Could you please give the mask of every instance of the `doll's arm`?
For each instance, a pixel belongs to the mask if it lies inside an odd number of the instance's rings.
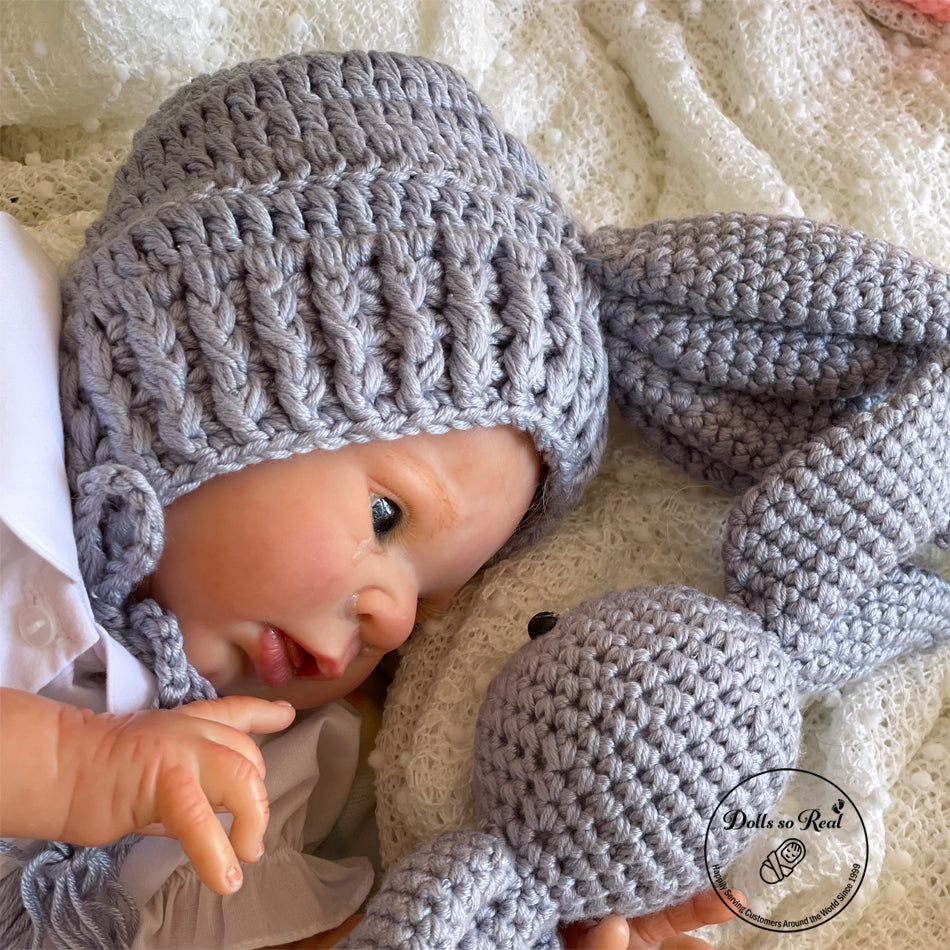
[[[0,695],[0,769],[4,777],[0,794],[0,831],[4,836],[62,840],[79,845],[103,845],[134,831],[164,833],[178,839],[203,881],[216,892],[227,895],[241,887],[240,861],[257,861],[268,814],[263,758],[248,732],[267,733],[285,728],[293,719],[293,708],[247,697],[230,697],[164,710],[148,710],[124,715],[100,714],[18,690],[2,689]],[[214,806],[221,806],[235,816],[229,838],[214,815]]]

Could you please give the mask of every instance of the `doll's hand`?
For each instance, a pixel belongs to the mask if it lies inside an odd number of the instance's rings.
[[[269,808],[264,782],[265,766],[260,750],[247,733],[271,733],[287,727],[294,717],[293,707],[248,697],[235,696],[189,704],[175,709],[143,711],[125,715],[99,714],[67,706],[61,718],[59,764],[72,765],[72,790],[61,829],[56,837],[77,845],[100,845],[132,832],[163,833],[178,839],[203,882],[219,894],[234,893],[244,880],[239,861],[256,861],[261,855]],[[214,814],[217,807],[234,815],[229,838]]]
[[[651,950],[656,947],[665,950],[713,950],[712,945],[700,938],[688,936],[685,932],[710,924],[722,923],[734,916],[712,890],[707,890],[674,907],[629,920],[619,917],[610,917],[596,924],[576,924],[567,928],[564,935],[567,950]]]

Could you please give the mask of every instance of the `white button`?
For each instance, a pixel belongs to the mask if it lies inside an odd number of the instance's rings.
[[[25,605],[19,611],[17,615],[18,630],[22,639],[27,643],[36,647],[45,647],[54,639],[55,631],[53,619],[45,609],[38,605]]]

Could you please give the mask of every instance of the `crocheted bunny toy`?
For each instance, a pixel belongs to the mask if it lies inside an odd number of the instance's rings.
[[[584,234],[525,147],[502,129],[468,83],[441,63],[395,53],[302,53],[243,65],[195,80],[170,98],[137,134],[105,207],[65,280],[61,395],[80,565],[98,622],[155,672],[160,705],[213,696],[213,689],[188,662],[175,615],[136,593],[162,554],[165,506],[204,481],[258,462],[363,441],[475,426],[512,425],[530,434],[546,466],[537,502],[507,548],[533,541],[569,511],[596,470],[605,438],[607,390],[648,439],[695,474],[748,493],[736,509],[727,561],[729,604],[680,589],[618,593],[579,608],[512,660],[487,697],[478,742],[482,831],[438,843],[392,875],[352,945],[529,947],[553,939],[558,920],[650,909],[698,888],[696,833],[719,791],[754,772],[795,761],[798,692],[843,679],[896,652],[922,648],[947,632],[947,584],[905,564],[918,543],[948,537],[947,390],[948,276],[902,252],[853,232],[800,220],[731,214]],[[115,880],[129,841],[81,850],[56,842],[1,883],[2,936],[70,947],[126,947],[135,935],[135,906]],[[749,787],[766,810],[782,791],[768,781]]]
[[[557,946],[557,925],[615,914],[634,917],[680,901],[707,885],[706,860],[726,868],[742,848],[710,820],[719,801],[742,782],[742,800],[735,804],[749,815],[771,811],[799,749],[798,697],[858,678],[887,657],[950,639],[950,583],[906,562],[923,541],[950,545],[950,286],[947,274],[855,232],[801,221],[738,215],[716,215],[623,232],[604,230],[587,239],[586,272],[599,284],[614,398],[661,449],[698,475],[731,487],[754,482],[732,510],[725,552],[726,602],[683,587],[640,588],[606,594],[561,616],[551,632],[521,648],[490,684],[476,728],[475,775],[479,831],[447,832],[398,863],[343,946],[382,948],[531,948]]]

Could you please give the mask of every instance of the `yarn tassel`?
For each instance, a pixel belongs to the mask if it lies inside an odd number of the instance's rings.
[[[138,838],[131,834],[107,847],[77,848],[61,842],[49,843],[38,853],[30,855],[5,842],[2,849],[21,862],[21,870],[7,875],[0,884],[0,908],[3,917],[0,941],[7,950],[35,950],[51,944],[59,950],[125,950],[130,947],[138,928],[139,915],[133,900],[118,880],[119,867]]]

